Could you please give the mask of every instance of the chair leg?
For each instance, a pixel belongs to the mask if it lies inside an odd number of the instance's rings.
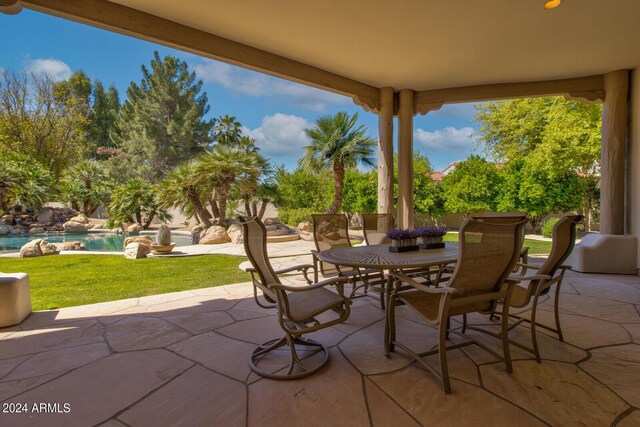
[[[502,331],[501,335],[503,348],[503,354],[506,370],[508,374],[513,372],[511,360],[510,355],[510,351],[508,333],[509,330],[508,325],[509,318],[508,313],[508,297],[503,308],[503,314],[501,317]]]
[[[322,344],[309,339],[294,336],[287,334],[284,337],[270,341],[258,346],[252,353],[250,357],[249,362],[251,369],[259,375],[268,378],[278,380],[290,380],[303,378],[311,375],[322,369],[329,362],[329,350]],[[288,365],[273,372],[263,370],[259,367],[260,359],[273,351],[285,346],[289,346],[289,361]],[[322,360],[318,363],[314,363],[314,366],[309,368],[303,364],[297,352],[296,345],[312,348],[316,348],[318,352],[323,352]],[[293,374],[296,364],[299,368],[300,372]],[[286,373],[278,373],[285,370],[286,368]]]
[[[536,322],[536,318],[538,298],[538,293],[534,297],[531,311],[530,328],[531,335],[532,347],[537,364],[541,362],[541,360],[537,341]]]
[[[447,319],[447,322],[440,322],[439,329],[439,339],[438,346],[439,362],[443,391],[445,394],[449,394],[451,391],[450,381],[448,371],[447,357],[446,352],[447,352],[446,341],[448,337],[448,325],[449,323]]]
[[[463,335],[466,331],[467,325],[467,313],[463,314],[463,321],[461,333],[462,331]]]
[[[555,297],[554,306],[554,310],[556,326],[556,331],[558,335],[559,341],[564,342],[563,335],[560,322],[559,309],[559,301],[561,281],[560,281],[556,284]]]
[[[393,343],[395,340],[395,295],[392,295],[387,301],[388,305],[385,322],[384,340],[385,350],[385,356],[389,357],[390,353],[394,351],[395,347]]]
[[[451,324],[450,317],[448,317],[446,321],[446,334],[445,338],[448,339],[449,339],[449,331]]]

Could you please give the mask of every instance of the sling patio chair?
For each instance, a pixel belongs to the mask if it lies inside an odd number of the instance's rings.
[[[440,287],[428,287],[400,272],[390,272],[394,279],[394,287],[391,293],[386,318],[384,344],[387,357],[394,351],[396,345],[404,350],[426,368],[441,379],[443,390],[447,395],[451,390],[446,355],[446,351],[472,344],[476,344],[499,359],[503,359],[508,373],[512,373],[508,335],[508,319],[505,315],[502,320],[502,339],[503,353],[502,357],[480,342],[470,340],[446,345],[450,333],[465,337],[461,332],[449,328],[449,317],[476,312],[489,314],[494,311],[499,300],[504,301],[505,310],[509,307],[514,281],[509,276],[518,259],[522,243],[521,235],[525,220],[497,224],[467,218],[461,225],[459,237],[459,256],[453,272],[447,283]],[[437,348],[423,353],[415,353],[406,345],[396,340],[395,309],[397,301],[401,301],[424,319],[429,325],[438,326],[438,338]],[[439,355],[439,371],[429,366],[423,358],[434,353]],[[403,283],[409,284],[414,289],[407,291],[401,291]]]
[[[565,272],[570,266],[563,264],[572,251],[575,244],[577,224],[584,218],[580,215],[566,215],[554,225],[553,230],[552,248],[548,258],[542,265],[531,265],[527,264],[521,265],[529,269],[537,270],[537,274],[528,276],[523,275],[517,276],[520,283],[513,287],[513,292],[508,308],[524,308],[531,304],[531,310],[530,319],[514,314],[508,314],[508,316],[517,320],[509,328],[510,330],[524,322],[530,323],[531,341],[533,347],[530,348],[516,342],[511,343],[533,354],[539,364],[541,359],[538,345],[536,327],[542,328],[557,334],[559,340],[563,342],[563,337],[559,314],[559,303],[560,291]],[[556,284],[554,295],[554,306],[555,328],[541,324],[536,321],[537,308],[541,297],[548,294],[553,284]],[[509,309],[502,307],[502,318],[504,313],[509,313]]]
[[[525,212],[514,211],[516,212],[484,212],[482,216],[477,217],[473,217],[473,219],[495,222],[495,223],[506,222],[511,222],[515,220],[528,219],[528,218]],[[528,263],[528,257],[529,247],[523,246],[521,250],[519,263],[514,268],[514,273],[526,274],[526,266],[522,265]],[[524,243],[526,227],[522,230],[522,238]]]
[[[310,283],[307,278],[307,285],[299,286],[283,285],[278,275],[294,271],[306,272],[312,265],[301,265],[277,271],[273,270],[267,254],[267,237],[265,225],[257,218],[249,218],[239,217],[244,233],[244,249],[253,267],[246,270],[251,273],[256,302],[263,308],[276,308],[278,323],[284,333],[284,337],[261,344],[251,354],[249,363],[252,370],[263,377],[281,380],[299,379],[317,372],[327,364],[329,359],[329,350],[322,344],[302,336],[345,321],[350,315],[350,300],[344,296],[344,283],[350,280],[344,277],[336,277],[317,283]],[[288,365],[277,364],[277,350],[287,346],[289,351]],[[333,316],[321,323],[316,317],[329,312],[333,312]],[[276,358],[275,368],[271,370],[262,369],[259,365],[273,364]],[[300,356],[299,351],[307,352],[312,349],[312,354],[305,358]],[[317,362],[313,355],[321,353],[321,361]],[[325,288],[331,285],[335,286],[337,293]],[[262,292],[264,301],[259,300],[258,289]]]
[[[312,251],[315,271],[314,281],[318,281],[318,272],[325,278],[340,276],[349,278],[353,286],[350,294],[350,298],[355,298],[356,291],[362,287],[365,294],[360,296],[366,296],[369,285],[374,283],[379,284],[385,281],[384,273],[380,270],[370,269],[361,269],[350,267],[343,267],[323,262],[316,256],[317,252],[334,248],[352,247],[348,231],[349,222],[348,217],[344,214],[313,214],[313,234],[316,251]]]

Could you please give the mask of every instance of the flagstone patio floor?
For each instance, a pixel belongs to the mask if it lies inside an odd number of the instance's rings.
[[[517,426],[541,425],[640,426],[640,278],[635,276],[591,275],[568,272],[561,297],[561,314],[566,343],[541,332],[542,364],[512,345],[514,373],[506,374],[503,363],[475,345],[448,352],[453,394],[444,395],[436,378],[399,351],[386,358],[382,348],[384,312],[380,310],[376,297],[355,299],[349,321],[310,336],[330,346],[331,363],[318,374],[298,381],[275,381],[261,378],[249,371],[248,356],[257,343],[281,336],[273,312],[257,307],[248,283],[32,313],[19,327],[0,329],[0,426],[333,426],[464,426],[468,425]],[[432,347],[436,334],[404,307],[398,307],[398,338],[415,343],[417,351]],[[542,323],[553,321],[550,301],[544,301],[539,312]],[[519,325],[510,336],[527,344],[529,328]],[[493,338],[469,332],[499,352],[499,345]],[[474,316],[472,322],[487,324],[486,317]]]

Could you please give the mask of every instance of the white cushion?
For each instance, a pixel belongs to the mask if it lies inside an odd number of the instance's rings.
[[[30,290],[30,284],[28,275],[24,273],[14,273],[12,274],[0,273],[0,327],[5,327],[18,324],[32,312]]]
[[[571,266],[573,270],[580,272],[593,273],[637,274],[637,256],[638,244],[636,236],[626,235],[588,234],[581,242],[576,245],[565,263]]]

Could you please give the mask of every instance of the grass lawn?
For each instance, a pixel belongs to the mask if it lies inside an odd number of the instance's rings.
[[[249,281],[250,277],[248,273],[241,271],[237,266],[247,258],[225,255],[212,255],[177,258],[154,258],[135,260],[128,260],[116,255],[56,255],[29,259],[11,258],[0,258],[0,270],[4,272],[26,272],[30,275],[33,310],[51,309],[166,293],[191,289],[210,287]]]
[[[529,239],[525,239],[523,246],[529,247],[529,254],[532,255],[536,254],[540,255],[544,254],[545,255],[549,254],[551,247],[551,242]],[[458,242],[458,233],[454,233],[448,232],[444,237],[444,241]]]

